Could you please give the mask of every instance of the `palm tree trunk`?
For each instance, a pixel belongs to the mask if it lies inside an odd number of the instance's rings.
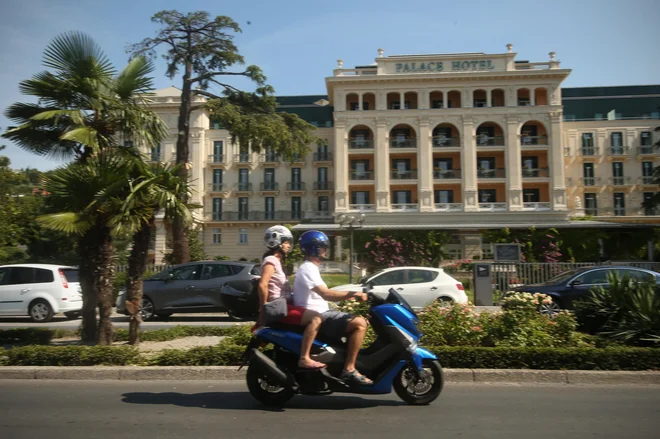
[[[129,344],[136,345],[140,344],[139,331],[142,321],[140,315],[140,311],[143,295],[143,283],[142,278],[144,274],[148,260],[148,252],[152,230],[155,226],[155,216],[151,216],[147,224],[133,235],[133,245],[128,263],[128,268],[126,304],[126,308],[129,312],[130,316],[129,337]]]
[[[188,173],[187,164],[189,152],[189,133],[190,129],[189,124],[192,93],[192,84],[190,81],[192,70],[192,63],[187,63],[184,74],[180,108],[179,110],[177,143],[176,156],[176,162],[179,167],[177,172],[182,181],[188,181]],[[174,216],[172,224],[173,252],[173,260],[174,264],[178,264],[189,262],[190,258],[190,253],[188,241],[188,229],[180,217]],[[184,195],[181,201],[187,203],[187,195]]]
[[[96,342],[97,336],[97,326],[96,315],[97,295],[94,282],[95,254],[96,250],[94,246],[93,235],[94,230],[91,230],[80,239],[79,246],[79,250],[81,259],[80,266],[80,281],[82,289],[83,302],[82,315],[81,340],[85,343],[92,343]]]
[[[95,279],[99,312],[98,337],[97,341],[99,345],[109,345],[112,343],[113,335],[112,323],[110,319],[113,303],[113,282],[115,273],[114,266],[114,251],[110,231],[107,227],[102,227],[98,236],[98,245],[96,250],[98,257],[96,268]]]

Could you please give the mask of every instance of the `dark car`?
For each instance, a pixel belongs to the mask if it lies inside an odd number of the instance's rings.
[[[608,288],[608,274],[615,273],[620,278],[627,276],[634,280],[641,282],[651,281],[660,285],[660,273],[630,266],[595,266],[566,271],[540,284],[530,284],[512,288],[514,292],[542,293],[551,296],[553,300],[552,304],[544,305],[540,311],[545,314],[554,315],[562,309],[573,309],[573,301],[588,297],[591,289],[598,287]]]
[[[226,311],[221,299],[221,288],[226,284],[238,290],[248,291],[252,288],[254,279],[259,278],[261,274],[260,265],[255,263],[227,261],[197,261],[171,267],[145,280],[143,284],[144,290],[141,314],[145,321],[155,316],[168,317],[175,313],[205,313]],[[125,306],[126,292],[122,290],[117,299],[116,304],[118,313],[127,314]]]

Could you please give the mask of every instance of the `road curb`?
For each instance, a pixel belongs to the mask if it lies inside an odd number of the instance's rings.
[[[13,379],[81,380],[168,381],[201,381],[244,380],[246,368],[238,371],[236,366],[104,366],[72,367],[41,366],[37,367],[23,366],[2,366],[0,370],[0,380]],[[497,369],[444,369],[446,383],[498,383],[521,384],[594,385],[660,385],[660,371],[601,371],[555,370]]]

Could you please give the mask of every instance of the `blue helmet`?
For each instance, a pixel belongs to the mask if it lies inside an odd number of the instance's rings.
[[[302,234],[299,239],[299,244],[301,252],[306,256],[320,256],[320,248],[328,249],[330,245],[329,239],[323,232],[314,230],[310,230]]]

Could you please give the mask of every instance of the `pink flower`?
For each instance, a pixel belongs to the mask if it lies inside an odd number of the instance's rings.
[[[470,328],[474,331],[479,332],[483,329],[481,327],[477,326],[472,326],[472,328]]]

